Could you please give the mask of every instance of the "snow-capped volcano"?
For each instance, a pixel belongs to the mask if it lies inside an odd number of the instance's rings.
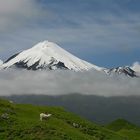
[[[99,67],[95,65],[80,59],[60,47],[56,44],[52,42],[46,41],[42,41],[44,42],[41,42],[29,49],[23,51],[19,53],[15,54],[8,59],[2,64],[2,62],[1,61],[0,68],[1,69],[5,69],[13,67],[26,69],[29,70],[37,70],[41,69],[50,70],[54,70],[58,69],[78,71],[91,70],[91,69],[96,70],[101,72],[105,72],[106,74],[111,75],[117,74],[126,75],[132,77],[139,77],[140,67],[139,63],[135,63],[132,67],[126,66],[108,69],[101,67]]]
[[[85,70],[94,69],[99,71],[103,68],[101,68],[95,65],[89,63],[76,57],[63,49],[56,44],[52,42],[46,41],[42,42],[41,42],[31,48],[27,50],[25,50],[12,56],[6,61],[3,63],[2,68],[6,69],[7,68],[15,66],[16,67],[21,68],[25,68],[29,70],[46,69],[52,70],[57,69],[67,69],[77,71],[81,71]]]

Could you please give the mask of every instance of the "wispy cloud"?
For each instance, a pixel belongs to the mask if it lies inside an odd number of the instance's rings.
[[[8,32],[14,29],[17,29],[17,27],[21,27],[27,22],[31,19],[34,19],[35,16],[39,15],[39,7],[37,7],[36,2],[33,0],[6,0],[2,1],[2,0],[0,2],[0,32]]]
[[[122,53],[124,57],[129,53],[134,56],[132,52],[136,53],[136,52],[140,51],[140,42],[139,38],[140,32],[140,11],[138,6],[140,2],[133,0],[125,0],[121,1],[111,0],[104,1],[100,0],[74,0],[68,1],[48,0],[43,0],[39,1],[33,0],[12,0],[10,1],[6,0],[0,2],[0,42],[0,56],[5,59],[5,55],[7,57],[16,51],[20,51],[24,49],[29,48],[38,42],[47,39],[55,42],[67,50],[68,50],[78,56],[84,56],[85,59],[92,51],[92,55],[102,55],[112,53]],[[139,61],[140,57],[135,54],[135,61]],[[134,60],[127,59],[125,60],[129,62],[123,62],[129,64]],[[98,66],[103,60],[99,58]],[[122,61],[118,62],[121,63]]]
[[[1,91],[0,95],[11,95],[15,94],[19,95],[24,94],[35,94],[40,95],[38,94],[51,95],[58,95],[76,93],[80,93],[85,95],[89,95],[110,96],[123,96],[136,95],[140,95],[140,79],[138,78],[129,78],[124,76],[118,76],[110,77],[102,73],[94,71],[86,72],[77,72],[77,73],[69,71],[49,71],[51,72],[45,71],[38,71],[34,72],[30,71],[21,71],[11,70],[9,71],[0,71],[0,87]]]

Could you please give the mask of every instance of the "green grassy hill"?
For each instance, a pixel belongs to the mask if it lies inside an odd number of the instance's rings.
[[[27,104],[18,104],[10,103],[9,101],[0,99],[0,140],[129,140],[129,139],[122,135],[122,136],[116,132],[113,132],[113,131],[98,125],[90,122],[84,119],[66,111],[62,108],[57,107],[39,106],[35,106]],[[45,121],[45,120],[41,122],[39,119],[39,114],[43,112],[47,112],[52,114],[52,115],[49,119]],[[76,123],[78,126],[75,128],[72,123]]]
[[[131,140],[140,140],[140,128],[137,126],[123,119],[118,119],[114,121],[107,125],[106,124],[106,128],[107,128],[114,131],[120,135],[123,136],[125,136]]]
[[[14,102],[18,103],[29,104],[27,103],[38,105],[61,106],[65,108],[65,109],[78,115],[83,116],[87,119],[91,121],[96,122],[100,124],[107,124],[114,120],[118,118],[122,118],[132,122],[140,126],[140,107],[139,109],[140,103],[140,96],[123,96],[111,97],[107,97],[91,95],[86,95],[78,94],[74,93],[74,94],[61,95],[57,96],[41,95],[14,95],[3,97],[3,98],[14,101]]]

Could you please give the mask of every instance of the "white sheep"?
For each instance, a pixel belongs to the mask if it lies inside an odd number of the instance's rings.
[[[14,103],[11,99],[9,102],[9,103],[13,104]]]
[[[79,124],[75,123],[71,124],[74,126],[72,127],[78,128],[79,126]]]
[[[41,122],[44,118],[45,119],[49,118],[52,114],[49,114],[41,113],[40,116],[40,120]]]

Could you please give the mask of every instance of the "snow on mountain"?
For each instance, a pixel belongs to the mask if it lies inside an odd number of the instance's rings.
[[[91,70],[92,69],[102,72],[104,72],[109,75],[113,75],[116,74],[121,75],[125,75],[131,77],[139,77],[138,74],[139,76],[138,72],[140,72],[140,65],[138,62],[134,63],[132,67],[126,66],[108,69],[94,65],[78,58],[60,47],[56,44],[52,42],[46,41],[42,42],[41,42],[29,49],[23,51],[12,56],[6,61],[2,64],[2,62],[0,62],[0,68],[3,69],[12,68],[10,67],[22,68],[30,70],[36,70],[41,69],[52,70],[61,69],[77,71]]]
[[[132,66],[131,68],[135,71],[140,73],[140,63],[139,62],[135,62]]]
[[[104,72],[109,75],[116,74],[121,75],[125,75],[131,77],[139,77],[139,75],[132,69],[128,66],[122,66],[124,67],[120,67],[108,69],[104,69]]]
[[[100,71],[103,69],[95,65],[89,63],[76,57],[63,49],[56,44],[52,42],[46,41],[42,42],[41,42],[31,48],[27,50],[25,50],[10,57],[2,66],[3,69],[15,66],[16,67],[21,68],[25,68],[29,70],[32,69],[32,70],[43,69],[55,70],[56,69],[67,69],[76,71],[80,71],[94,69]]]

